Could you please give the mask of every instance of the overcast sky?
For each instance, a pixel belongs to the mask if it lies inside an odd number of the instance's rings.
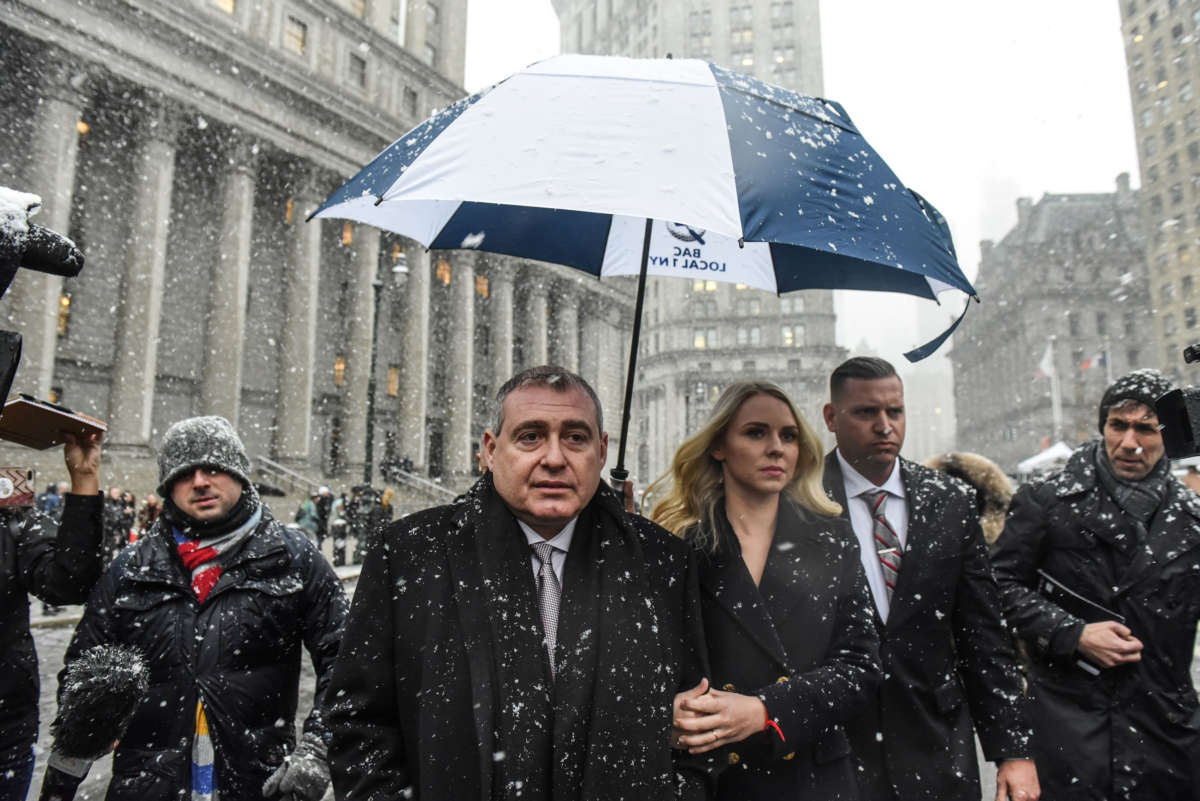
[[[1002,3],[941,0],[821,0],[825,95],[842,103],[862,132],[905,182],[935,204],[950,221],[961,265],[970,279],[976,274],[980,238],[999,239],[1015,222],[1015,198],[1053,193],[1113,191],[1117,174],[1126,170],[1138,185],[1135,145],[1117,0],[1008,0]],[[490,84],[532,62],[558,52],[558,23],[549,0],[470,0],[466,78],[469,90]],[[903,350],[922,341],[918,328],[927,333],[962,306],[952,293],[943,294],[944,307],[889,293],[840,293],[838,342],[851,348],[864,339],[884,356],[898,361]]]

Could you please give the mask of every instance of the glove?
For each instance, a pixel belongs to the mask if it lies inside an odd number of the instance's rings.
[[[265,798],[279,797],[293,801],[319,801],[323,797],[330,782],[330,773],[327,763],[327,747],[317,734],[306,733],[291,754],[285,757],[283,762],[264,783],[262,791]]]

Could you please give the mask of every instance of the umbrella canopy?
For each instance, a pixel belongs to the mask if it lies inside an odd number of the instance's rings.
[[[949,287],[976,294],[958,266],[948,230],[936,210],[904,185],[865,140],[839,104],[783,89],[702,61],[566,55],[545,60],[443,110],[396,141],[325,201],[313,216],[352,219],[401,234],[434,249],[468,248],[567,265],[598,275],[638,274],[647,218],[658,222],[650,236],[648,274],[709,278],[779,292],[810,288],[898,291],[928,298]]]
[[[640,275],[616,475],[621,478],[646,275],[699,277],[779,292],[811,288],[895,291],[933,299],[945,288],[976,294],[958,266],[948,227],[935,208],[904,186],[862,136],[839,104],[789,91],[702,61],[566,55],[545,60],[434,115],[397,140],[322,204],[312,216],[351,219],[398,233],[433,249],[472,249],[566,265],[597,275]],[[952,329],[910,356],[923,357],[945,340]]]

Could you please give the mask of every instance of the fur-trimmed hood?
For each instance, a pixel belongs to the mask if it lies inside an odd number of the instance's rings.
[[[925,466],[944,472],[967,483],[975,489],[977,506],[984,535],[989,545],[995,542],[1003,529],[1008,508],[1014,492],[1014,487],[1005,473],[992,461],[981,455],[968,452],[949,452],[929,458],[924,462]]]

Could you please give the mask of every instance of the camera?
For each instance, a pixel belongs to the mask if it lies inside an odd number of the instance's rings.
[[[1162,429],[1162,434],[1166,453],[1169,458],[1178,459],[1200,455],[1200,388],[1192,386],[1173,390],[1160,397],[1154,406]],[[1183,355],[1185,363],[1192,363],[1200,361],[1200,342],[1184,348]]]

